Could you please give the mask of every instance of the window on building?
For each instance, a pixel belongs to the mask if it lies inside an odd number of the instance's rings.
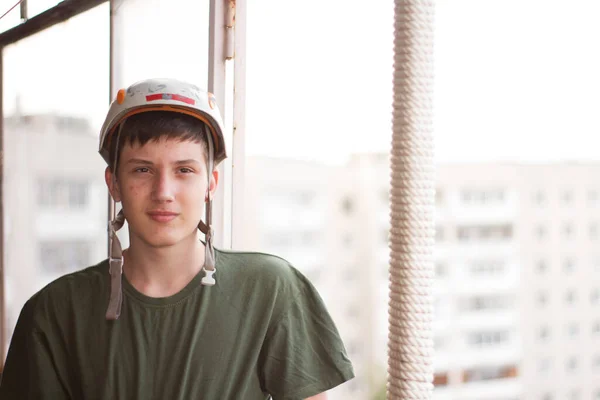
[[[576,300],[576,294],[575,290],[570,290],[566,292],[565,299],[567,303],[567,304],[572,305]]]
[[[87,267],[91,262],[90,257],[91,247],[89,243],[81,241],[48,241],[39,243],[39,255],[41,268],[44,272],[52,274],[63,274]]]
[[[568,399],[571,400],[579,400],[581,396],[580,395],[580,391],[577,389],[571,389],[569,392]]]
[[[535,234],[538,240],[541,240],[546,238],[547,234],[547,229],[546,227],[542,225],[538,225],[535,229]]]
[[[477,347],[491,347],[500,345],[505,343],[509,341],[510,336],[508,331],[503,330],[501,331],[482,331],[469,333],[467,336],[467,341],[470,346]]]
[[[592,326],[592,334],[595,335],[600,335],[600,321],[596,321]]]
[[[513,229],[512,225],[475,225],[471,226],[461,226],[457,228],[457,235],[460,241],[466,241],[473,240],[482,241],[491,241],[506,240],[512,238],[513,233]]]
[[[578,366],[578,361],[576,357],[574,356],[573,356],[567,359],[566,366],[567,371],[572,372],[576,370]]]
[[[563,261],[563,268],[565,273],[570,273],[574,271],[575,267],[575,263],[573,259],[572,258],[568,258]]]
[[[562,234],[563,238],[567,239],[571,239],[573,237],[574,233],[574,228],[572,224],[570,223],[564,223],[562,227]]]
[[[442,206],[444,203],[444,193],[441,189],[437,188],[435,194],[435,202],[436,206]]]
[[[578,336],[579,332],[579,325],[576,323],[572,323],[568,325],[567,330],[569,337],[574,338]]]
[[[543,292],[539,292],[537,295],[537,302],[540,307],[544,307],[547,303],[548,301],[548,297],[547,293]]]
[[[70,180],[66,178],[40,178],[38,181],[38,193],[37,197],[38,205],[45,208],[84,208],[88,203],[88,182],[77,180]]]
[[[548,270],[548,265],[546,261],[544,260],[539,260],[537,263],[537,269],[538,273],[543,274]]]
[[[436,372],[434,375],[433,385],[436,387],[449,385],[448,384],[448,373],[446,372]]]
[[[312,191],[308,191],[300,190],[293,194],[293,199],[295,204],[304,208],[304,207],[308,207],[312,204],[316,197],[316,193]]]
[[[490,189],[486,190],[472,189],[465,189],[461,191],[461,200],[464,204],[469,205],[491,205],[503,203],[505,199],[505,191],[502,189]]]
[[[600,371],[600,354],[596,354],[592,360],[592,368],[596,371]]]
[[[476,260],[472,261],[469,265],[470,274],[473,276],[495,276],[500,275],[504,273],[506,269],[506,265],[504,261],[500,260],[488,259],[481,260]]]
[[[350,233],[346,233],[342,235],[342,241],[344,245],[344,247],[349,248],[353,247],[354,241],[354,236]],[[386,229],[385,231],[382,231],[382,237],[383,241],[387,244],[389,239],[389,233]]]
[[[595,223],[590,223],[589,228],[589,235],[591,239],[596,239],[598,236],[598,224],[594,222]]]
[[[551,366],[551,359],[549,358],[544,358],[539,361],[538,369],[540,373],[545,374],[550,370]]]
[[[543,341],[547,340],[549,336],[550,332],[549,328],[546,326],[542,326],[544,327],[540,327],[538,333],[538,338]]]
[[[596,288],[594,289],[593,289],[590,296],[590,300],[592,304],[598,304],[600,300],[600,289]]]
[[[438,225],[435,228],[435,241],[438,242],[439,242],[444,240],[444,228]]]
[[[341,203],[341,207],[345,215],[350,215],[353,213],[354,209],[354,203],[351,197],[348,195],[349,196],[344,196]]]
[[[598,205],[599,201],[598,191],[596,190],[590,190],[588,193],[588,204],[593,206]]]
[[[562,203],[566,205],[568,205],[572,204],[574,198],[572,190],[564,190],[561,196]]]
[[[435,336],[434,339],[434,348],[437,350],[445,349],[447,342],[446,338],[439,336]]]
[[[546,198],[545,194],[542,190],[538,190],[534,195],[534,203],[541,206],[541,205],[545,204],[546,200]]]
[[[516,366],[512,365],[508,365],[504,366],[484,366],[468,369],[464,371],[463,376],[463,382],[471,382],[491,380],[499,379],[510,378],[517,376],[518,371]]]
[[[447,264],[446,264],[443,262],[439,261],[435,263],[435,276],[438,277],[438,278],[447,276],[448,272]]]
[[[466,298],[461,301],[461,308],[465,311],[487,311],[508,309],[512,306],[512,302],[510,297],[501,295],[488,295],[484,296],[475,296]]]

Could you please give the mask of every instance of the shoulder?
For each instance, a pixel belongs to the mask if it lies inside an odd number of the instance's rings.
[[[24,306],[22,312],[23,317],[29,319],[34,323],[42,318],[46,320],[48,316],[71,309],[75,306],[80,307],[86,307],[87,303],[98,300],[98,296],[102,296],[103,293],[107,293],[108,273],[108,263],[104,260],[96,265],[71,273],[61,276],[47,285],[31,297]]]
[[[217,285],[222,293],[234,307],[245,312],[252,312],[257,309],[264,315],[268,315],[274,320],[278,320],[282,314],[290,308],[302,294],[315,295],[317,291],[304,275],[285,259],[271,254],[256,252],[247,252],[223,250],[218,249],[216,253]]]
[[[306,277],[288,261],[278,256],[271,254],[259,252],[249,252],[225,250],[218,249],[217,252],[217,259],[227,271],[227,275],[234,277],[237,282],[243,280],[246,285],[258,284],[264,288],[268,288],[282,290],[293,294],[297,294],[311,284]]]

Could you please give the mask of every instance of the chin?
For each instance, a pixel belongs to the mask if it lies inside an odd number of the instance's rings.
[[[143,238],[143,241],[148,245],[155,248],[164,248],[173,246],[179,243],[182,240],[178,240],[170,238],[159,238],[153,237],[155,238]]]
[[[188,242],[193,236],[180,231],[160,231],[160,230],[150,234],[146,233],[138,236],[141,240],[143,242],[152,247],[157,248],[162,248],[177,245],[183,242]]]

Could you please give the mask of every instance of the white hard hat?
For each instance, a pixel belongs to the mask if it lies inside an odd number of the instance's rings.
[[[99,145],[99,152],[105,161],[109,164],[109,154],[110,144],[118,127],[127,117],[144,112],[153,111],[169,111],[181,113],[192,116],[204,122],[209,129],[212,136],[214,147],[214,160],[215,166],[226,157],[226,153],[223,132],[223,123],[214,96],[210,93],[192,84],[173,79],[149,79],[135,83],[128,88],[119,90],[115,99],[111,105],[101,130]]]

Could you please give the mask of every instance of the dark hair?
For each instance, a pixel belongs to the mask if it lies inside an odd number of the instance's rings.
[[[120,154],[125,144],[133,145],[135,144],[144,145],[150,141],[156,141],[162,138],[175,139],[182,141],[190,141],[201,144],[206,158],[208,158],[208,149],[207,140],[204,132],[208,131],[202,121],[189,115],[168,111],[148,111],[128,117],[124,123],[118,142],[118,149],[116,149],[118,126],[111,141],[109,151],[109,167],[112,169],[115,165],[115,156],[118,168]]]

